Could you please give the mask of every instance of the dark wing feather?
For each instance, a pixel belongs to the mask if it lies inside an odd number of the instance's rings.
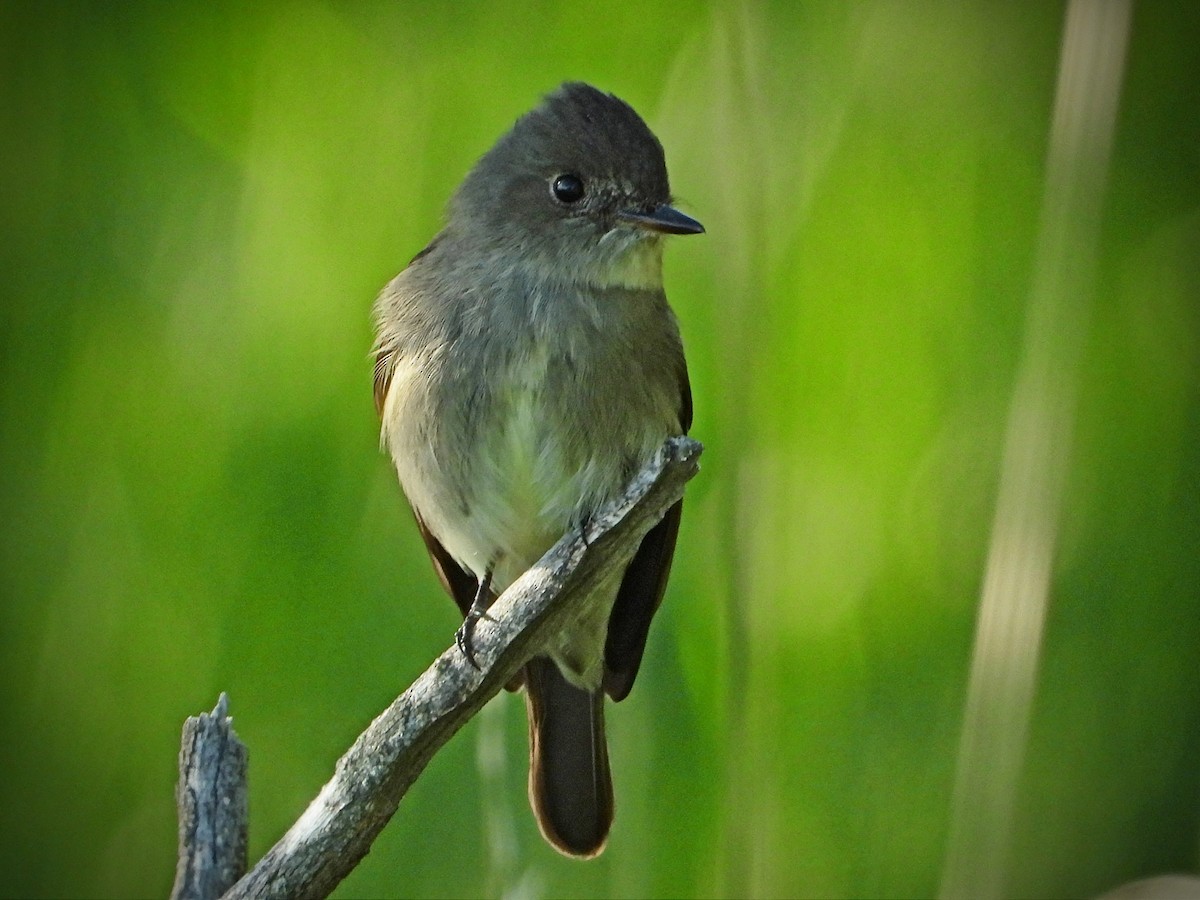
[[[392,358],[392,352],[389,348],[380,347],[375,354],[375,361],[373,375],[373,390],[374,402],[377,414],[382,416],[385,402],[392,378],[394,369]]]
[[[681,390],[680,425],[684,435],[689,433],[693,419],[693,403],[689,377],[686,365],[681,356],[680,360],[679,375],[681,383]]]
[[[416,509],[412,508],[416,522],[440,581],[445,589],[455,601],[465,617],[473,602],[477,581],[458,564],[426,526]],[[373,383],[375,405],[378,413],[382,413],[394,369],[391,349],[382,346],[376,352]]]
[[[420,532],[428,551],[436,572],[443,586],[453,599],[465,618],[473,603],[478,584],[475,578],[458,564],[426,526],[418,513],[414,509],[414,514]]]
[[[669,509],[660,523],[648,532],[624,576],[609,622],[606,642],[604,688],[614,701],[622,700],[629,693],[637,674],[645,647],[650,623],[661,602],[668,578],[681,517],[682,499]]]
[[[377,414],[382,415],[386,398],[394,372],[394,355],[397,349],[393,341],[389,339],[387,343],[377,343],[374,352],[375,360],[373,378],[373,389],[374,401]],[[411,259],[409,268],[431,253],[438,245],[441,239],[441,234]],[[383,303],[383,297],[394,290],[395,279],[384,290],[379,302]],[[383,340],[383,328],[379,339]]]
[[[682,499],[668,510],[661,521],[647,533],[625,574],[610,617],[606,639],[604,689],[614,701],[620,701],[628,694],[636,678],[645,647],[651,621],[662,601],[670,571],[682,513]],[[681,390],[679,415],[682,431],[686,434],[692,423],[692,396],[686,366],[681,360],[680,368]]]

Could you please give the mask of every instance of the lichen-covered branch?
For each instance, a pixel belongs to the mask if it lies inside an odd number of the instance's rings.
[[[232,721],[228,714],[228,697],[222,693],[213,712],[188,718],[184,725],[179,762],[180,776],[176,791],[179,825],[179,853],[171,900],[207,900],[221,895],[245,873],[247,864],[247,750],[232,728]]]
[[[480,670],[475,669],[453,645],[367,728],[337,763],[333,777],[297,821],[256,866],[225,894],[225,898],[319,897],[329,894],[364,856],[428,761],[518,670],[554,630],[557,619],[570,611],[572,597],[583,597],[614,568],[627,565],[645,535],[682,496],[685,483],[697,472],[702,445],[686,437],[671,438],[630,484],[624,496],[606,507],[586,525],[586,536],[577,530],[565,536],[532,568],[500,596],[473,632],[473,647]]]

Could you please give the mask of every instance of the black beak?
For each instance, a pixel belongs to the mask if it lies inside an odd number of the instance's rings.
[[[618,219],[652,231],[666,234],[685,235],[704,233],[705,229],[702,224],[667,204],[663,204],[648,210],[642,209],[621,210],[618,214]]]

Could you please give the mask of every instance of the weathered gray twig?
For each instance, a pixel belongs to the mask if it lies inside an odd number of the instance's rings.
[[[226,694],[222,693],[213,712],[188,718],[183,728],[179,764],[180,775],[176,793],[179,821],[179,855],[171,900],[209,900],[222,894],[245,873],[247,864],[247,750],[233,730]]]
[[[627,565],[646,534],[682,496],[685,483],[697,472],[702,445],[686,437],[671,438],[635,478],[622,498],[608,505],[587,526],[586,535],[570,532],[491,606],[491,620],[481,620],[473,634],[473,648],[482,672],[472,668],[458,649],[452,646],[368,727],[336,765],[334,776],[290,829],[261,861],[223,896],[227,898],[325,897],[359,862],[398,807],[400,800],[438,749],[509,680],[572,609],[572,598],[583,598],[616,567]]]

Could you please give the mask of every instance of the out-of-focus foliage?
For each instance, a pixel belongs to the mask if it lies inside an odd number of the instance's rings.
[[[588,865],[561,860],[540,841],[525,804],[524,718],[519,698],[503,696],[436,758],[341,896],[915,896],[938,890],[975,620],[1029,290],[1063,15],[1057,4],[847,3],[701,4],[639,1],[597,4],[8,4],[0,8],[0,715],[0,895],[150,896],[169,889],[175,848],[173,782],[180,722],[226,692],[251,756],[252,855],[260,855],[305,807],[355,733],[449,643],[456,616],[437,586],[376,436],[368,355],[372,296],[437,231],[442,205],[469,166],[512,121],[564,78],[588,79],[631,101],[663,139],[680,202],[709,232],[669,247],[667,280],[687,341],[705,469],[692,485],[671,587],[634,694],[609,714],[619,812],[608,852]],[[1017,811],[1010,889],[1021,896],[1085,896],[1132,877],[1200,864],[1200,50],[1200,7],[1183,1],[1137,5],[1113,154],[1043,657]]]

